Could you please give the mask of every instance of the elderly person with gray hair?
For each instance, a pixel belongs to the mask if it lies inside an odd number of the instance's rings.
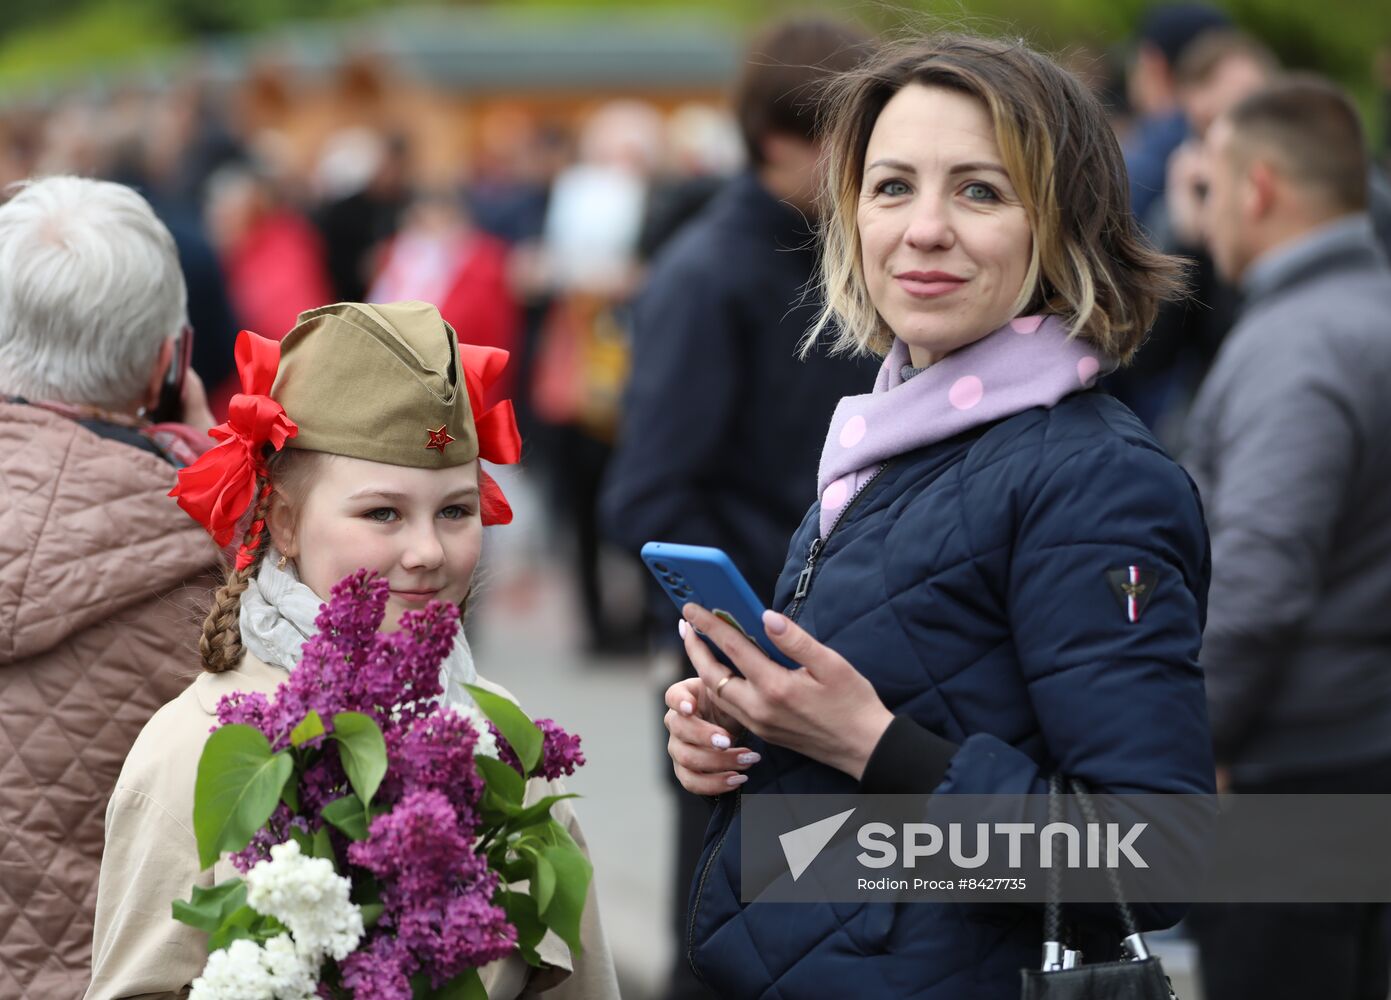
[[[177,375],[186,365],[186,293],[172,236],[141,196],[120,184],[55,176],[23,185],[0,210],[0,706],[0,994],[9,999],[79,997],[86,988],[105,805],[125,755],[148,717],[184,686],[200,618],[192,598],[207,594],[219,555],[205,533],[166,498],[178,466],[195,458],[211,419],[196,375],[188,371],[179,396]],[[180,423],[151,422],[162,395],[182,419]]]

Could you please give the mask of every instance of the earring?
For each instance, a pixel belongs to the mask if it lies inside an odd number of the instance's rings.
[[[282,553],[275,567],[280,570],[284,570],[286,566],[288,557]]]

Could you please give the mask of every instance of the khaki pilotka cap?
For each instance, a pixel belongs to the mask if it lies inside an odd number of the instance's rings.
[[[300,313],[295,327],[281,340],[279,367],[271,394],[300,429],[286,446],[409,467],[444,468],[465,464],[479,457],[479,448],[455,334],[434,306],[418,300],[386,304],[336,303]]]

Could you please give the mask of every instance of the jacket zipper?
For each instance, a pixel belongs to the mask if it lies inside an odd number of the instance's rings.
[[[890,460],[881,464],[878,468],[855,492],[830,527],[824,541],[817,535],[810,544],[806,562],[799,576],[793,599],[786,612],[787,617],[796,621],[805,600],[809,593],[818,558],[833,534],[864,494],[870,485],[878,479],[894,460]]]
[[[805,565],[799,575],[792,602],[785,613],[791,620],[796,621],[810,589],[818,558],[830,538],[866,491],[895,460],[891,459],[882,464],[855,492],[830,527],[824,541],[818,534],[811,540]],[[734,819],[740,811],[742,790],[734,790],[734,805],[717,842],[703,869],[688,916],[687,939],[687,956],[688,964],[698,979],[707,986],[694,961],[695,916],[698,912],[705,884],[726,839]]]
[[[703,893],[704,886],[732,826],[733,819],[738,815],[741,805],[741,797],[736,789],[734,802],[729,819],[724,825],[719,838],[701,874],[700,881],[697,886],[695,897],[688,915],[687,932],[687,961],[693,973],[700,982],[708,987],[694,960],[695,919]]]

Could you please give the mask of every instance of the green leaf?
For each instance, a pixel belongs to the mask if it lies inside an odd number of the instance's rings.
[[[565,827],[554,819],[550,819],[536,830],[536,835],[543,843],[553,846],[567,847],[583,854],[583,852]]]
[[[378,903],[371,903],[360,906],[364,928],[371,929],[377,922],[384,911],[384,904]]]
[[[505,833],[511,820],[520,810],[519,806],[506,802],[494,790],[486,789],[480,803],[480,814],[484,826],[489,828],[496,827]]]
[[[337,870],[337,858],[331,840],[328,825],[321,825],[314,835],[311,848],[307,853],[312,857],[329,859],[333,864]]]
[[[507,915],[508,922],[516,926],[518,949],[521,957],[533,966],[538,966],[542,963],[536,949],[546,932],[546,926],[540,918],[535,900],[525,893],[501,890],[494,902],[502,907]]]
[[[259,936],[255,932],[254,926],[263,920],[263,916],[248,905],[244,905],[230,915],[209,939],[208,944],[209,953],[226,948],[234,941],[240,939],[255,939]]]
[[[497,759],[481,756],[475,758],[475,763],[483,777],[488,791],[494,794],[501,804],[514,807],[510,811],[514,813],[520,809],[525,797],[526,781],[515,769]]]
[[[281,793],[281,799],[290,810],[295,813],[299,813],[299,808],[298,783],[292,775],[291,779],[286,782]]]
[[[427,995],[435,1000],[489,1000],[478,969],[469,969]]]
[[[175,900],[172,904],[173,918],[208,934],[214,933],[220,927],[227,916],[246,904],[247,887],[240,878],[232,878],[209,888],[194,885],[190,901]]]
[[[580,797],[574,793],[547,796],[534,803],[515,815],[509,823],[515,830],[531,826],[548,818],[551,807],[560,800]]]
[[[302,854],[306,857],[317,858],[324,858],[331,861],[337,870],[337,858],[329,834],[329,829],[328,825],[322,825],[317,832],[311,833],[293,826],[290,831],[290,837],[300,846]]]
[[[258,919],[253,923],[250,928],[256,941],[263,944],[281,934],[289,934],[289,928],[276,918],[272,916],[258,914]]]
[[[193,817],[201,867],[208,868],[225,851],[236,851],[246,847],[256,832],[264,826],[281,798],[283,788],[293,772],[293,762],[289,755],[273,753],[265,736],[250,725],[234,724],[223,726],[212,733],[204,747],[197,770]]]
[[[573,952],[578,953],[582,950],[580,929],[587,892],[592,873],[592,866],[580,851],[567,847],[547,847],[541,854],[555,870],[556,878],[554,893],[549,905],[541,915],[544,922],[571,947]]]
[[[289,839],[297,844],[301,848],[301,853],[305,856],[312,856],[313,844],[313,835],[308,832],[297,827],[291,827],[289,831]]]
[[[291,731],[290,738],[291,745],[298,748],[308,742],[325,734],[325,729],[321,716],[314,710],[310,710],[303,720]]]
[[[365,805],[369,805],[387,770],[387,752],[383,736],[375,721],[363,713],[343,712],[335,715],[333,719],[334,730],[333,737],[340,745],[340,756],[351,786]]]
[[[368,872],[360,870],[355,873],[350,897],[351,901],[361,906],[381,902],[381,887],[374,875]]]
[[[544,855],[538,855],[535,861],[534,871],[531,883],[531,893],[536,903],[538,913],[544,915],[553,897],[557,879],[555,869]]]
[[[540,759],[543,746],[543,736],[540,729],[512,702],[502,696],[473,685],[465,685],[484,715],[494,724],[513,750],[527,775],[532,774]]]
[[[360,799],[355,795],[348,795],[328,803],[322,810],[322,817],[354,841],[366,840],[368,836],[368,814]]]
[[[517,858],[511,860],[503,859],[495,859],[490,853],[489,862],[491,867],[498,872],[502,880],[507,884],[531,878],[532,864],[526,859]]]

